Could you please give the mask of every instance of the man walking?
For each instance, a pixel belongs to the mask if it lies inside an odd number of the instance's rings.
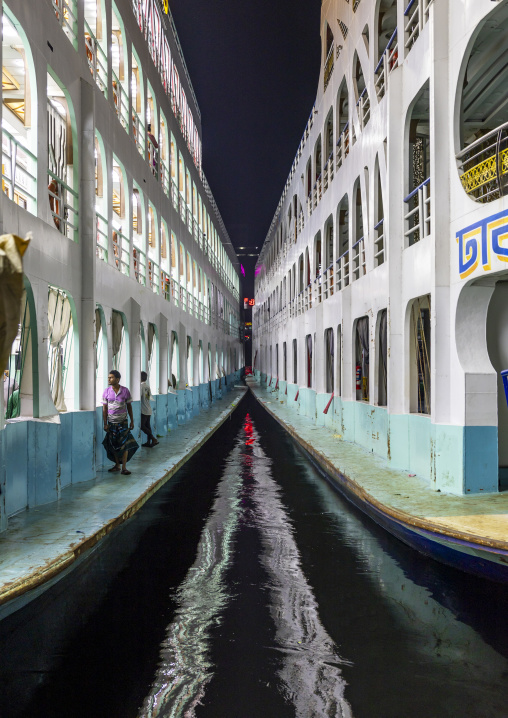
[[[126,463],[130,460],[139,447],[131,432],[134,428],[134,424],[132,408],[132,399],[128,388],[120,385],[121,374],[116,370],[111,370],[108,376],[108,386],[103,393],[103,418],[106,435],[103,441],[103,445],[107,453],[108,459],[114,462],[114,466],[108,470],[112,472],[120,472],[124,475],[132,474],[126,467]],[[130,426],[127,421],[127,414],[129,414]]]
[[[143,371],[141,373],[141,429],[147,436],[147,441],[141,446],[151,448],[155,446],[159,443],[152,433],[150,424],[152,412],[150,401],[152,397],[150,388],[147,379],[147,373]]]

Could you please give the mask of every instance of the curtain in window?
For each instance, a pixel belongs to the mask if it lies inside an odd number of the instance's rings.
[[[383,310],[380,317],[379,334],[379,381],[378,402],[380,406],[385,406],[387,403],[387,310]]]
[[[312,388],[312,335],[308,334],[306,338],[307,352],[307,384],[308,388]]]
[[[121,314],[113,310],[112,315],[112,351],[114,368],[118,369],[120,362],[120,357],[123,333],[123,320]]]
[[[334,337],[332,328],[328,328],[326,331],[326,393],[334,393]]]
[[[64,398],[64,377],[63,354],[63,342],[69,331],[72,322],[70,302],[65,294],[54,288],[50,288],[48,302],[48,315],[50,348],[50,383],[52,398],[56,408],[60,412],[65,412],[67,409]]]
[[[357,320],[357,335],[359,342],[359,351],[357,355],[357,362],[360,363],[362,380],[361,385],[361,399],[368,401],[369,397],[369,322],[368,317],[363,317]]]

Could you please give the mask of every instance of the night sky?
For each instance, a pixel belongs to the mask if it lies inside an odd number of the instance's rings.
[[[320,65],[320,0],[170,0],[170,5],[202,116],[203,134],[203,167],[234,246],[256,246],[261,249],[286,181],[316,95]],[[244,289],[247,296],[253,296],[253,272],[255,258],[239,257],[247,272]]]

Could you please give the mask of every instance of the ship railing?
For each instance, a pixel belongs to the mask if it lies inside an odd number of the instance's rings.
[[[180,191],[179,196],[179,206],[180,216],[184,224],[186,224],[186,220],[187,208],[184,195]]]
[[[171,197],[173,206],[176,212],[179,208],[179,197],[178,188],[176,183],[173,178],[172,180],[171,178]]]
[[[128,120],[129,116],[129,101],[128,96],[122,84],[114,72],[112,70],[112,81],[113,99],[116,113],[122,125],[127,132],[129,131],[129,124]]]
[[[152,139],[147,135],[146,141],[147,143],[147,160],[150,167],[151,171],[155,178],[158,178],[159,174],[159,154],[158,149],[155,145]]]
[[[206,256],[206,244],[203,243],[203,233],[202,229],[198,226],[198,243],[200,248],[204,251],[204,252]]]
[[[461,182],[465,192],[478,202],[485,203],[495,200],[507,193],[508,179],[508,123],[504,123],[469,145],[456,155]]]
[[[162,159],[160,162],[160,179],[163,191],[165,195],[169,197],[170,187],[170,177],[169,168],[165,162]]]
[[[408,207],[408,211],[404,214],[405,226],[404,236],[409,247],[430,234],[431,229],[430,178],[427,178],[406,197],[404,198],[404,202]]]
[[[315,300],[317,304],[320,304],[322,300],[322,275],[318,274],[314,280],[315,287],[314,294]]]
[[[389,75],[398,65],[398,54],[397,27],[393,33],[375,69],[375,73],[376,77],[375,82],[375,88],[378,101],[385,95],[387,83],[387,79]]]
[[[322,197],[322,174],[320,174],[317,179],[314,186],[313,191],[313,209],[315,209],[319,203]]]
[[[384,217],[374,227],[375,236],[374,243],[374,256],[375,266],[378,266],[384,263],[385,257],[385,251],[384,228]]]
[[[305,220],[303,210],[302,210],[299,215],[298,220],[298,234],[299,234],[303,231],[305,224]]]
[[[160,292],[161,296],[169,302],[171,298],[171,281],[168,273],[161,269],[160,278],[160,287],[161,291]]]
[[[96,256],[103,261],[108,262],[108,221],[100,214],[96,211]]]
[[[158,294],[159,292],[159,269],[158,265],[154,263],[153,259],[148,259],[148,285],[153,293]]]
[[[78,211],[76,208],[79,200],[77,192],[68,185],[49,169],[48,171],[49,182],[48,185],[48,192],[50,203],[51,213],[55,225],[60,232],[70,239],[74,239],[74,235],[78,230]]]
[[[2,191],[12,200],[34,215],[36,211],[37,173],[37,158],[24,146],[8,132],[3,128],[2,133]]]
[[[334,265],[332,260],[332,263],[327,267],[323,273],[323,300],[326,300],[329,296],[333,296],[334,290],[334,271],[333,273]]]
[[[113,252],[114,252],[116,268],[120,270],[124,275],[129,276],[130,274],[130,265],[129,240],[119,229],[113,229],[112,236]]]
[[[313,206],[312,197],[312,190],[311,190],[306,200],[307,210],[308,215],[310,216],[312,213]]]
[[[405,19],[405,48],[409,51],[416,41],[429,18],[429,10],[434,0],[410,0],[404,12]]]
[[[357,12],[356,11],[360,4],[361,0],[354,0],[353,5],[353,12]]]
[[[324,90],[326,90],[332,76],[334,67],[334,60],[335,56],[334,47],[333,41],[331,46],[326,59],[324,67]]]
[[[140,154],[144,157],[144,143],[145,129],[144,125],[140,119],[139,115],[134,111],[133,110],[132,114],[133,138]]]
[[[336,261],[336,290],[339,291],[349,285],[349,250],[346,250]]]
[[[77,17],[76,4],[75,0],[51,0],[56,17],[64,32],[75,47],[77,36],[75,30],[77,26]]]
[[[193,231],[192,233],[194,237],[195,242],[199,245],[199,231],[198,222],[194,217],[193,220]]]
[[[309,284],[304,290],[303,311],[308,311],[311,307],[312,309],[312,283],[309,283]]]
[[[134,273],[136,281],[141,285],[145,286],[146,282],[146,254],[141,250],[135,246],[133,248],[133,253]]]
[[[361,131],[366,126],[370,118],[370,100],[367,92],[367,88],[364,88],[356,104]]]
[[[346,124],[341,133],[337,142],[336,149],[336,169],[339,170],[348,154],[350,150],[350,142],[349,123]]]
[[[301,290],[297,297],[297,315],[301,315],[303,311],[304,307],[304,290]]]
[[[84,24],[85,31],[84,35],[85,39],[85,47],[87,59],[90,71],[95,82],[103,94],[107,97],[108,58],[106,54],[99,43],[86,20],[85,19]]]
[[[180,285],[179,290],[179,305],[182,310],[187,311],[187,292],[186,288],[182,285]]]
[[[180,307],[180,294],[179,283],[173,278],[171,278],[171,298],[172,302],[176,307]]]
[[[323,171],[323,194],[327,190],[334,178],[334,166],[333,149],[329,156]]]
[[[353,281],[354,281],[365,275],[366,271],[365,246],[365,240],[363,236],[352,246],[353,254]]]

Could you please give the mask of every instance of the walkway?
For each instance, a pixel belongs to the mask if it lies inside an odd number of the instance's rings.
[[[433,491],[424,480],[402,471],[390,469],[381,458],[352,443],[344,441],[330,428],[316,427],[311,419],[300,415],[280,402],[272,391],[260,387],[257,381],[248,378],[248,384],[256,397],[274,417],[332,477],[341,477],[341,483],[363,503],[370,505],[406,525],[497,549],[508,550],[508,493],[458,496]]]
[[[96,479],[65,488],[60,501],[23,512],[9,519],[9,527],[0,536],[0,619],[17,609],[54,583],[86,556],[91,549],[117,526],[134,514],[211,436],[233,411],[245,394],[245,388],[234,388],[231,392],[182,426],[173,429],[167,437],[159,438],[159,445],[153,449],[140,448],[129,464],[130,477],[107,473],[107,467],[98,471]]]

